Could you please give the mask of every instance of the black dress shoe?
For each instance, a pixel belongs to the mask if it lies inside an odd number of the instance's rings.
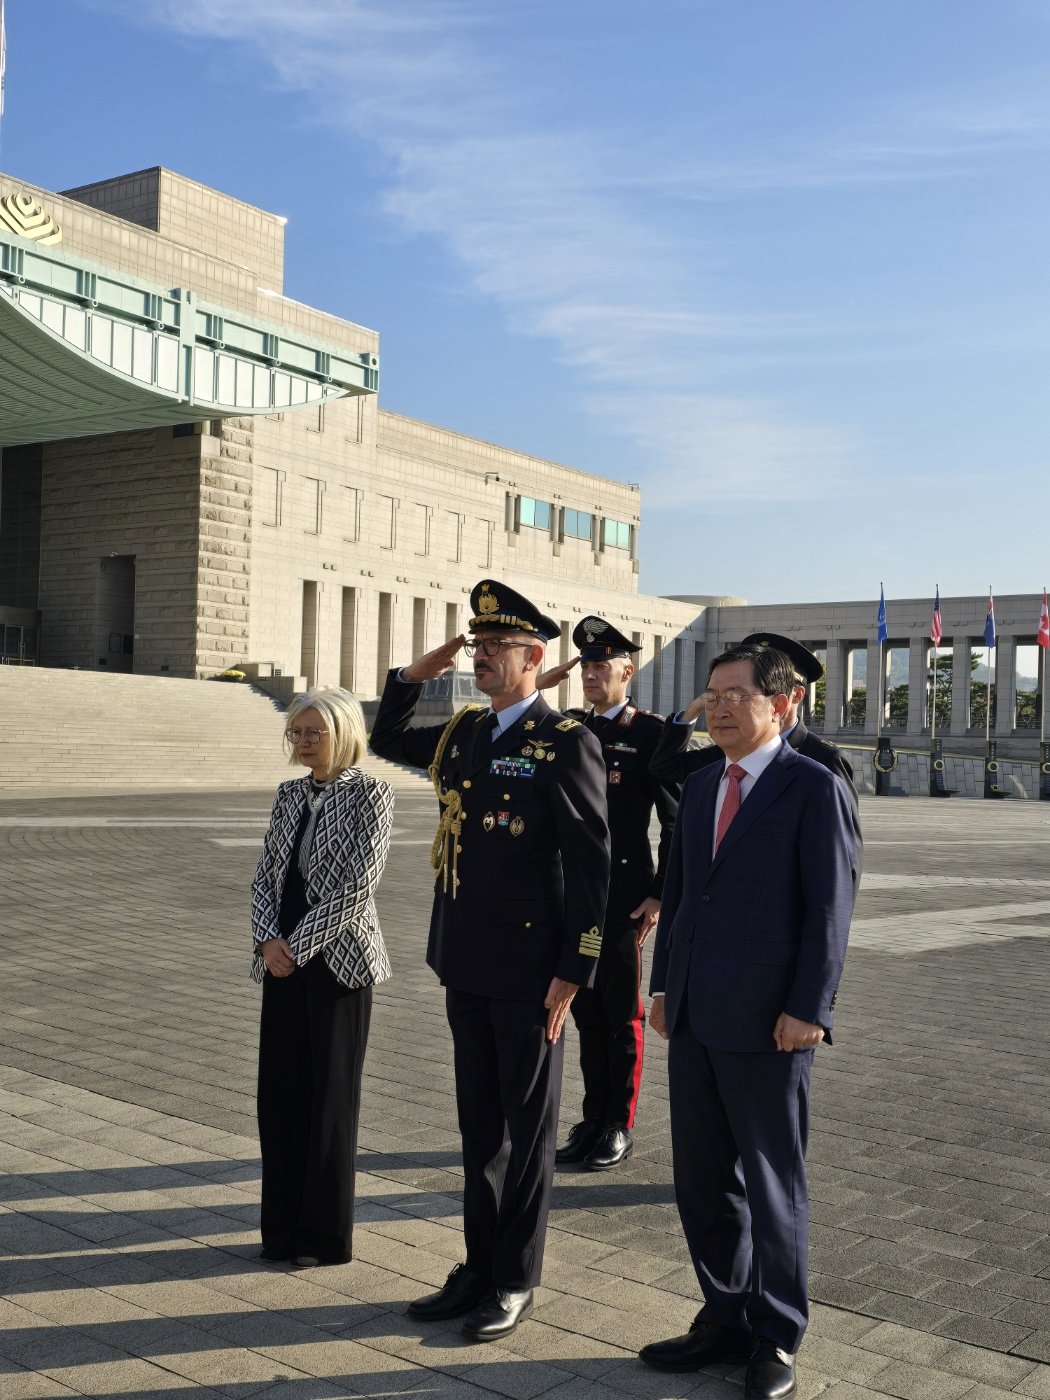
[[[311,1255],[297,1255],[293,1260],[294,1267],[298,1269],[307,1269],[321,1266],[326,1262],[318,1257]]]
[[[755,1344],[748,1366],[745,1379],[745,1400],[784,1400],[796,1392],[795,1356],[760,1338]]]
[[[258,1254],[258,1258],[264,1262],[269,1263],[290,1262],[293,1256],[293,1252],[289,1249],[281,1249],[264,1247]]]
[[[407,1316],[424,1321],[436,1321],[459,1317],[474,1310],[491,1289],[490,1283],[461,1264],[455,1266],[448,1276],[445,1284],[437,1292],[414,1301],[408,1305]]]
[[[585,1120],[572,1127],[565,1144],[557,1149],[555,1156],[555,1163],[561,1165],[582,1161],[597,1143],[602,1135],[602,1124],[593,1121]]]
[[[614,1126],[606,1129],[584,1159],[584,1164],[588,1169],[596,1171],[613,1169],[628,1158],[633,1152],[633,1139],[630,1131],[625,1128]]]
[[[714,1363],[741,1363],[747,1360],[752,1348],[751,1336],[746,1331],[697,1320],[692,1325],[686,1334],[663,1341],[649,1344],[640,1351],[639,1356],[644,1363],[658,1370],[674,1372],[692,1372]]]
[[[462,1327],[463,1334],[474,1341],[482,1342],[494,1340],[510,1335],[533,1311],[533,1290],[515,1291],[497,1288],[489,1292],[481,1303],[465,1320]]]

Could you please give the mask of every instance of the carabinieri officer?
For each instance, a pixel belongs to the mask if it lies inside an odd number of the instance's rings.
[[[579,1034],[584,1090],[582,1116],[556,1154],[557,1164],[581,1163],[590,1170],[612,1170],[629,1157],[642,1073],[646,1011],[640,994],[641,950],[658,919],[663,880],[677,809],[680,783],[651,776],[650,763],[664,730],[663,718],[635,707],[627,696],[640,646],[599,615],[585,617],[573,631],[584,694],[591,707],[581,722],[599,738],[604,756],[612,849],[612,866],[605,928],[594,988],[581,990],[570,1007]],[[648,831],[654,807],[661,827],[658,858],[655,867]],[[544,674],[540,685],[556,683],[570,667],[562,665]],[[691,731],[685,726],[677,726],[683,748]]]
[[[535,687],[547,641],[560,635],[560,627],[518,592],[486,578],[472,590],[471,642],[459,636],[388,677],[370,741],[374,752],[394,761],[429,769],[443,813],[432,856],[437,873],[426,960],[443,983],[453,1042],[458,1112],[463,1147],[465,1264],[456,1266],[439,1292],[411,1303],[408,1314],[420,1320],[443,1320],[467,1314],[462,1331],[477,1342],[507,1336],[530,1312],[541,1271],[554,1165],[562,1070],[564,1018],[579,987],[592,985],[601,944],[610,866],[605,769],[599,744],[583,725],[551,709]],[[409,727],[424,682],[449,670],[461,648],[472,657],[476,687],[491,699],[491,709],[468,705],[445,725]]]

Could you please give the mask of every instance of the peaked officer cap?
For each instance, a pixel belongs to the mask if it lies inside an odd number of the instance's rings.
[[[469,630],[489,629],[497,631],[519,631],[535,635],[538,640],[546,642],[561,635],[561,627],[557,622],[541,613],[526,597],[511,588],[493,579],[485,579],[476,584],[469,597],[473,613],[469,623]]]
[[[806,684],[818,681],[824,675],[824,668],[818,657],[801,643],[779,634],[762,632],[751,634],[744,638],[741,645],[767,647],[777,650],[787,657],[793,666],[800,682]]]
[[[604,660],[615,657],[629,657],[641,650],[641,646],[625,636],[611,624],[599,616],[592,615],[583,619],[575,628],[572,634],[572,641],[577,647],[582,660]]]

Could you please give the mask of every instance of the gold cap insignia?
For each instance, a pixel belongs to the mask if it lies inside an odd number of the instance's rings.
[[[482,587],[481,596],[479,596],[478,607],[479,613],[486,616],[496,612],[500,609],[497,597],[490,590],[490,585],[486,583]]]

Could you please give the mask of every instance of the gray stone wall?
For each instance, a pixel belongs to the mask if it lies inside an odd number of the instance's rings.
[[[983,757],[944,753],[945,786],[952,793],[962,798],[982,799],[984,790]],[[911,796],[929,796],[930,757],[928,753],[897,750],[898,766],[890,776],[891,787]],[[1040,790],[1039,763],[1020,760],[1001,760],[998,778],[1000,788],[1011,798],[1038,799]],[[873,748],[843,746],[843,750],[853,764],[858,791],[865,794],[874,794]]]

